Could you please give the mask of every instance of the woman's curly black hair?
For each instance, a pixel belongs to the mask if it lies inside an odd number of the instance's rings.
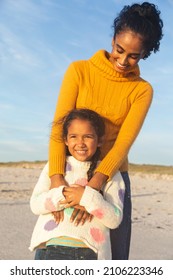
[[[121,32],[126,30],[130,30],[141,35],[143,39],[143,43],[145,51],[145,56],[142,58],[145,59],[150,56],[152,50],[155,54],[158,50],[159,52],[160,40],[162,39],[163,35],[162,31],[163,27],[163,22],[161,18],[160,17],[160,12],[157,7],[157,6],[151,3],[145,2],[141,3],[143,4],[132,4],[130,7],[129,5],[125,6],[124,7],[119,14],[114,20],[113,29],[114,27],[114,40],[116,36],[116,35]]]

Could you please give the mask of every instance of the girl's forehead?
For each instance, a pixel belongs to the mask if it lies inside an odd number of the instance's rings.
[[[68,129],[73,130],[71,129],[75,129],[79,130],[80,133],[80,130],[88,129],[90,130],[94,130],[95,132],[95,129],[91,122],[89,120],[79,119],[75,119],[73,120],[72,120],[68,128]]]

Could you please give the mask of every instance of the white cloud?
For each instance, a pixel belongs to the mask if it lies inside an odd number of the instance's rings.
[[[37,57],[27,46],[25,41],[21,41],[23,39],[13,33],[10,29],[1,24],[0,27],[0,31],[1,43],[0,47],[1,55],[6,64],[8,61],[8,63],[13,64],[13,62],[18,65],[22,63],[22,64],[26,65],[35,66],[39,65],[40,62]]]

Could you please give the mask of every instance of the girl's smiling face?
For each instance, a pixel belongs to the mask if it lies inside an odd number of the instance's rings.
[[[99,141],[98,137],[95,130],[91,124],[88,120],[74,119],[70,124],[68,128],[68,132],[67,136],[65,140],[65,143],[68,147],[68,149],[71,155],[75,158],[80,161],[85,161],[90,160],[95,153],[97,149],[101,144]]]
[[[109,59],[117,72],[124,73],[132,69],[138,63],[140,59],[144,57],[145,52],[144,50],[142,38],[140,34],[132,32],[133,31],[127,30],[116,35],[116,36],[112,41],[112,51]]]

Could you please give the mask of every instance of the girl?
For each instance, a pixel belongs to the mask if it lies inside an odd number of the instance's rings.
[[[123,203],[125,188],[124,181],[118,171],[110,181],[102,187],[103,195],[87,185],[97,164],[100,154],[99,149],[103,141],[104,131],[104,123],[101,117],[96,113],[87,109],[72,110],[65,118],[63,124],[63,139],[70,155],[66,158],[65,179],[69,185],[76,184],[69,187],[63,185],[56,188],[50,189],[49,164],[46,164],[34,189],[30,201],[31,210],[39,217],[33,232],[30,246],[30,250],[36,249],[36,254],[35,259],[77,260],[102,259],[111,259],[111,251],[109,229],[118,227],[121,222],[123,213]],[[94,217],[76,226],[71,217],[74,208],[69,208],[68,201],[72,200],[70,196],[74,196],[76,203],[85,208],[85,210]],[[57,224],[51,212],[57,211],[64,209],[64,218]]]
[[[152,102],[153,90],[151,85],[140,77],[140,72],[138,64],[141,59],[147,59],[153,51],[155,54],[159,49],[161,39],[163,35],[162,31],[163,25],[158,8],[153,3],[143,2],[145,3],[125,6],[115,19],[113,24],[114,32],[112,40],[112,48],[110,51],[102,50],[97,51],[92,57],[87,60],[76,61],[70,64],[65,74],[59,94],[54,120],[58,119],[74,108],[85,107],[93,110],[100,114],[104,119],[106,128],[105,141],[101,148],[101,162],[97,167],[93,176],[88,183],[88,186],[100,190],[102,184],[111,179],[118,170],[120,170],[126,185],[123,220],[119,228],[115,230],[111,230],[112,248],[112,259],[128,259],[129,254],[131,231],[131,204],[130,183],[128,173],[128,153],[140,130],[144,121],[151,103]],[[50,140],[49,165],[49,175],[51,179],[51,189],[60,185],[65,184],[63,175],[65,159],[64,144],[62,141],[55,141],[54,135],[58,136],[62,133],[61,126],[57,126],[52,128]],[[71,206],[75,204],[71,198]]]

